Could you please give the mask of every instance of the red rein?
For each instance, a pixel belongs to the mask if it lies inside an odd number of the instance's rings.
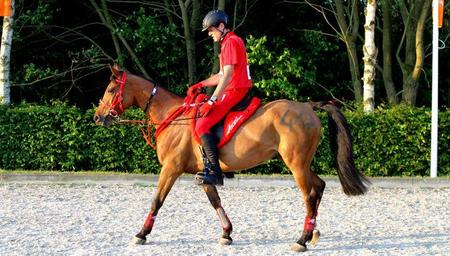
[[[152,125],[155,125],[149,120],[120,120],[119,123],[126,124],[131,124],[143,126],[147,126],[147,132],[145,128],[146,127],[141,127],[141,132],[145,141],[146,141],[149,146],[156,150],[156,142],[155,142],[151,139],[153,138],[152,133]]]

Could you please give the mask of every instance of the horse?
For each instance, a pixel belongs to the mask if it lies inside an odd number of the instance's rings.
[[[318,209],[326,184],[318,175],[311,171],[310,167],[320,139],[321,123],[315,111],[322,109],[328,113],[330,143],[336,159],[339,180],[346,195],[361,195],[367,192],[370,182],[363,174],[356,170],[353,159],[351,135],[347,121],[340,109],[332,103],[315,102],[303,103],[281,99],[260,106],[255,112],[236,132],[232,139],[220,149],[220,165],[224,173],[233,172],[254,167],[278,155],[289,169],[293,176],[296,184],[300,190],[306,207],[306,213],[303,230],[299,239],[290,246],[292,250],[300,252],[308,250],[306,243],[316,244],[321,232],[315,229]],[[94,120],[97,125],[108,126],[114,123],[127,108],[134,106],[143,110],[148,120],[157,127],[172,113],[182,105],[184,98],[176,95],[154,82],[133,74],[115,65],[110,67],[112,75],[94,116]],[[162,166],[148,215],[139,233],[133,237],[131,244],[145,244],[147,235],[151,233],[156,217],[175,181],[184,173],[195,174],[203,169],[202,155],[194,138],[192,126],[168,125],[156,138],[156,151],[158,160]],[[218,243],[225,245],[231,244],[232,224],[221,204],[221,200],[215,186],[203,183],[202,187],[218,216],[223,231]]]

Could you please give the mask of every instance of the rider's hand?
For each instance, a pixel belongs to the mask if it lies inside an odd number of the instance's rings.
[[[201,106],[199,110],[200,114],[200,116],[204,117],[208,115],[210,113],[214,106],[217,99],[217,98],[213,96],[210,100]]]
[[[199,93],[200,92],[200,88],[204,86],[203,85],[202,83],[198,83],[196,84],[195,84],[190,87],[189,88],[187,92],[187,94],[188,96],[193,95],[195,95]]]

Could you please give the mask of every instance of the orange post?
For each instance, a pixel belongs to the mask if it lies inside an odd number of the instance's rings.
[[[438,27],[441,28],[442,28],[443,24],[444,8],[444,0],[439,0],[438,7]]]
[[[11,0],[0,0],[0,16],[10,16],[11,14]]]

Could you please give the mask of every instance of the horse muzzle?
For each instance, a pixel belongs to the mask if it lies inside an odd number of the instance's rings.
[[[109,115],[94,115],[94,118],[93,118],[96,125],[104,126],[106,127],[110,126],[113,122],[113,120],[112,116],[108,114]]]

